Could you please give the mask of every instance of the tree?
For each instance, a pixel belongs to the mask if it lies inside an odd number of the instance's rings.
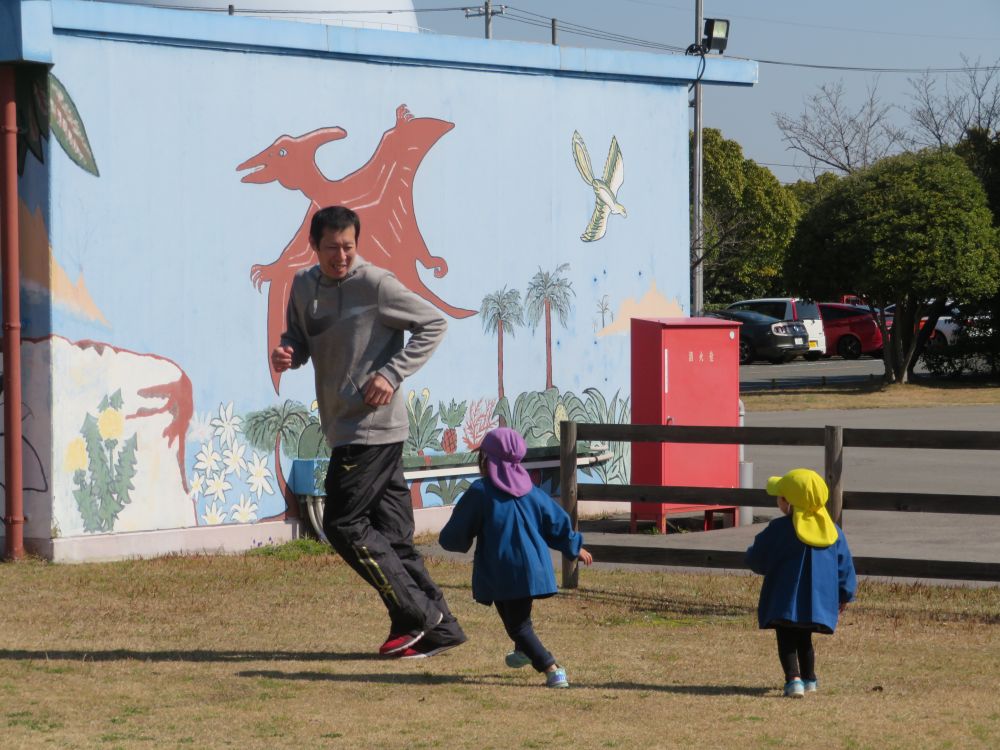
[[[801,220],[785,260],[785,278],[796,292],[817,298],[830,297],[845,290],[853,290],[880,310],[893,301],[897,306],[891,330],[887,330],[884,314],[878,316],[885,341],[886,381],[904,383],[948,296],[969,300],[996,292],[1000,274],[997,239],[982,186],[961,159],[953,153],[929,149],[918,153],[897,155],[839,181]],[[934,316],[917,335],[917,323],[925,314]]]
[[[735,299],[760,296],[777,290],[783,255],[792,236],[799,211],[797,198],[779,183],[769,170],[744,157],[741,146],[735,141],[724,138],[720,130],[707,128],[703,130],[704,191],[703,208],[704,234],[700,243],[692,237],[692,264],[702,263],[704,297],[707,304],[729,302]],[[701,247],[701,258],[697,257],[697,248]]]
[[[903,132],[891,122],[892,106],[880,103],[877,90],[877,81],[868,87],[865,99],[856,110],[850,110],[845,100],[845,87],[843,81],[821,84],[818,92],[807,99],[803,112],[797,118],[781,113],[774,113],[775,120],[789,149],[800,152],[810,160],[814,174],[829,169],[840,173],[849,174],[869,166],[898,150],[904,142]]]
[[[543,272],[540,268],[530,281],[525,299],[526,311],[529,323],[535,328],[543,316],[545,323],[546,370],[546,390],[553,388],[552,361],[551,315],[554,308],[562,326],[566,326],[571,308],[570,297],[574,295],[571,283],[561,275],[571,267],[567,262],[559,265],[553,272]]]
[[[955,83],[946,75],[939,94],[939,80],[927,73],[917,79],[910,79],[910,106],[904,109],[910,116],[912,132],[908,138],[912,146],[954,146],[967,138],[970,131],[996,132],[1000,125],[1000,59],[992,66],[981,66],[978,60],[972,64],[963,54],[964,70]]]
[[[288,489],[281,462],[282,445],[287,456],[294,458],[294,449],[300,435],[314,421],[305,405],[287,399],[283,404],[248,413],[243,420],[244,433],[249,443],[257,450],[270,450],[273,446],[276,479],[278,484],[279,492],[286,501],[286,518],[298,518],[298,503]]]
[[[486,332],[496,334],[498,344],[497,363],[498,385],[498,399],[504,399],[503,358],[504,335],[506,331],[513,338],[516,326],[524,326],[523,312],[519,291],[505,287],[484,297],[481,306],[479,314],[482,318],[483,327]]]

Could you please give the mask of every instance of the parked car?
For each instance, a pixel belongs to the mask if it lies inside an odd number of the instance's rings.
[[[735,321],[741,323],[739,331],[739,364],[750,364],[756,359],[764,359],[776,364],[787,362],[799,355],[809,353],[808,333],[803,323],[795,321],[785,321],[748,310],[730,310],[726,309],[709,313],[705,316]]]
[[[825,333],[828,353],[835,353],[846,359],[857,359],[863,354],[880,357],[883,344],[882,335],[870,309],[853,305],[837,303],[819,303],[818,306],[822,317]]]
[[[742,300],[728,306],[727,310],[747,310],[769,316],[779,320],[803,322],[808,334],[808,351],[803,355],[806,359],[813,360],[819,359],[827,350],[827,344],[820,312],[816,303],[798,298],[760,298],[762,299]]]
[[[928,347],[939,348],[952,345],[956,342],[958,334],[962,326],[962,318],[960,309],[953,303],[949,302],[937,322],[928,342]],[[895,304],[890,304],[884,308],[887,328],[892,328]],[[928,318],[924,317],[920,319],[919,327],[922,329]]]

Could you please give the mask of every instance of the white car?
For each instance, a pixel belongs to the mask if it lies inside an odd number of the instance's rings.
[[[826,351],[826,339],[821,315],[817,303],[799,298],[763,298],[759,299],[742,300],[729,305],[727,309],[752,311],[782,320],[802,322],[805,326],[808,336],[809,351],[803,355],[808,360],[818,360]]]
[[[930,347],[950,346],[955,344],[962,325],[960,321],[960,309],[950,302],[938,319],[928,344]],[[891,304],[885,307],[886,326],[891,329],[894,314],[895,305]],[[927,319],[925,316],[920,323],[920,328],[924,325]]]

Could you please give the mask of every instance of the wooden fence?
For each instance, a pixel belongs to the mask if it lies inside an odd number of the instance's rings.
[[[728,427],[598,424],[562,421],[560,455],[561,502],[578,529],[577,500],[749,506],[767,506],[775,501],[763,489],[591,484],[578,485],[575,461],[577,441],[641,442],[805,446],[825,446],[825,479],[831,491],[827,509],[839,524],[843,509],[960,514],[1000,515],[1000,496],[854,491],[843,491],[843,448],[848,447],[961,450],[1000,450],[1000,431],[904,430],[841,428],[833,425],[820,428],[784,427]],[[982,562],[876,557],[854,557],[858,574],[910,577],[1000,581],[1000,562]],[[587,544],[597,560],[611,562],[727,568],[745,568],[744,552]],[[578,584],[577,562],[564,560],[562,575],[564,588],[575,588]]]

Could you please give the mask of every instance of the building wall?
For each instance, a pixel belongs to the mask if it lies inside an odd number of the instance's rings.
[[[384,267],[449,317],[449,334],[430,362],[404,385],[414,427],[405,452],[426,462],[472,449],[501,415],[536,447],[558,443],[558,420],[628,421],[628,319],[683,314],[688,303],[687,65],[672,77],[627,72],[651,64],[645,55],[577,62],[578,70],[549,66],[530,45],[500,44],[497,60],[484,62],[483,42],[412,39],[421,35],[323,29],[326,51],[294,46],[304,25],[231,18],[240,40],[191,37],[201,15],[114,6],[101,34],[77,21],[82,3],[53,3],[52,75],[48,83],[55,137],[43,142],[44,168],[29,151],[21,188],[22,213],[32,228],[21,254],[49,259],[26,300],[25,361],[33,380],[24,397],[36,420],[50,427],[37,458],[46,485],[27,497],[41,512],[28,536],[58,539],[259,522],[285,517],[283,486],[293,458],[321,455],[311,366],[277,377],[266,358],[281,331],[287,285],[297,269],[313,262],[305,241],[308,219],[317,206],[347,202],[362,213],[361,256]],[[447,506],[462,491],[464,479],[414,482],[414,507]],[[628,453],[621,448],[598,471],[599,479],[626,481]],[[587,169],[616,187],[604,217]],[[502,362],[497,322],[505,319]],[[743,67],[733,79],[749,83]]]

